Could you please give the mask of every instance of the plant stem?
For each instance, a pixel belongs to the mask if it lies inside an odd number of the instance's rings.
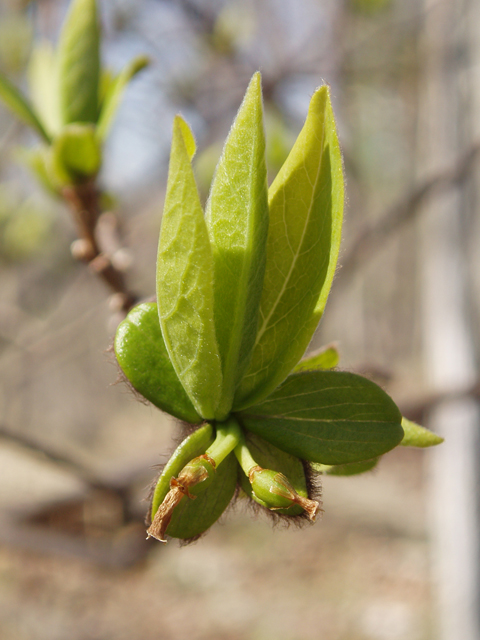
[[[225,422],[216,424],[216,438],[212,445],[207,449],[206,454],[215,461],[217,467],[227,456],[227,455],[237,447],[243,438],[242,430],[236,419],[231,415]]]
[[[117,306],[120,311],[127,313],[138,300],[138,296],[127,289],[124,274],[112,264],[110,257],[105,253],[103,253],[96,236],[96,227],[101,213],[100,200],[100,192],[95,181],[90,181],[64,188],[62,194],[72,213],[77,226],[80,243],[73,252],[75,258],[89,265],[92,271],[105,282],[118,297]]]

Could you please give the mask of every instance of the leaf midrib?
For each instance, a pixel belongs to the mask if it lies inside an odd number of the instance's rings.
[[[258,331],[254,347],[256,347],[268,327],[269,322],[277,307],[286,289],[299,258],[302,253],[301,249],[310,220],[313,208],[313,203],[315,199],[316,190],[320,176],[322,167],[323,153],[321,153],[320,161],[317,172],[312,192],[308,214],[302,233],[301,239],[293,259],[287,276],[284,281],[281,289],[269,313],[264,320],[261,327]],[[325,118],[324,118],[322,130],[321,151],[324,147],[325,133]],[[285,190],[282,188],[282,197],[285,198]],[[283,220],[285,223],[285,214],[284,212],[283,216]],[[283,210],[285,212],[285,206],[284,205]]]

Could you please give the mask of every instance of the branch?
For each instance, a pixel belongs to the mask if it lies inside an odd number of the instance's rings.
[[[457,185],[462,184],[469,175],[480,152],[480,142],[476,142],[467,152],[453,167],[432,177],[412,190],[409,194],[384,213],[376,222],[366,224],[345,254],[342,264],[342,280],[352,275],[359,266],[373,256],[376,251],[384,245],[385,240],[389,238],[392,234],[417,216],[424,201],[433,194],[447,190]]]
[[[88,264],[93,272],[104,281],[111,290],[117,295],[115,300],[118,310],[126,314],[139,299],[138,295],[128,290],[123,272],[114,265],[110,256],[103,251],[97,235],[97,226],[101,215],[100,200],[100,193],[94,179],[88,182],[64,188],[62,194],[72,213],[77,226],[79,238],[72,246],[72,254],[78,260]]]

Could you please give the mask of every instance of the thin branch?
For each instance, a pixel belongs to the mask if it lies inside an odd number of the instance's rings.
[[[480,152],[480,142],[476,142],[467,152],[453,167],[432,177],[416,187],[405,197],[384,213],[376,222],[365,225],[345,254],[342,263],[341,280],[345,281],[345,277],[352,276],[356,269],[374,255],[377,250],[384,246],[385,241],[395,232],[417,216],[425,200],[434,194],[447,190],[457,185],[462,184],[469,175]]]
[[[72,213],[77,226],[79,239],[72,247],[72,253],[76,259],[88,264],[93,273],[100,277],[117,296],[116,305],[119,311],[126,313],[139,299],[138,295],[128,290],[123,272],[116,267],[107,253],[102,251],[97,234],[97,225],[101,215],[100,200],[100,192],[94,180],[64,188],[62,194]]]

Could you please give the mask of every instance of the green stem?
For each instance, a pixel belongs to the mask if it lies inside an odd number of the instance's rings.
[[[216,438],[212,445],[206,450],[205,454],[214,460],[217,468],[221,463],[237,446],[243,438],[242,430],[236,419],[232,415],[224,422],[216,424]]]
[[[252,468],[259,466],[252,456],[246,444],[245,438],[242,432],[241,438],[238,444],[235,448],[234,452],[238,462],[248,478],[250,472]]]

